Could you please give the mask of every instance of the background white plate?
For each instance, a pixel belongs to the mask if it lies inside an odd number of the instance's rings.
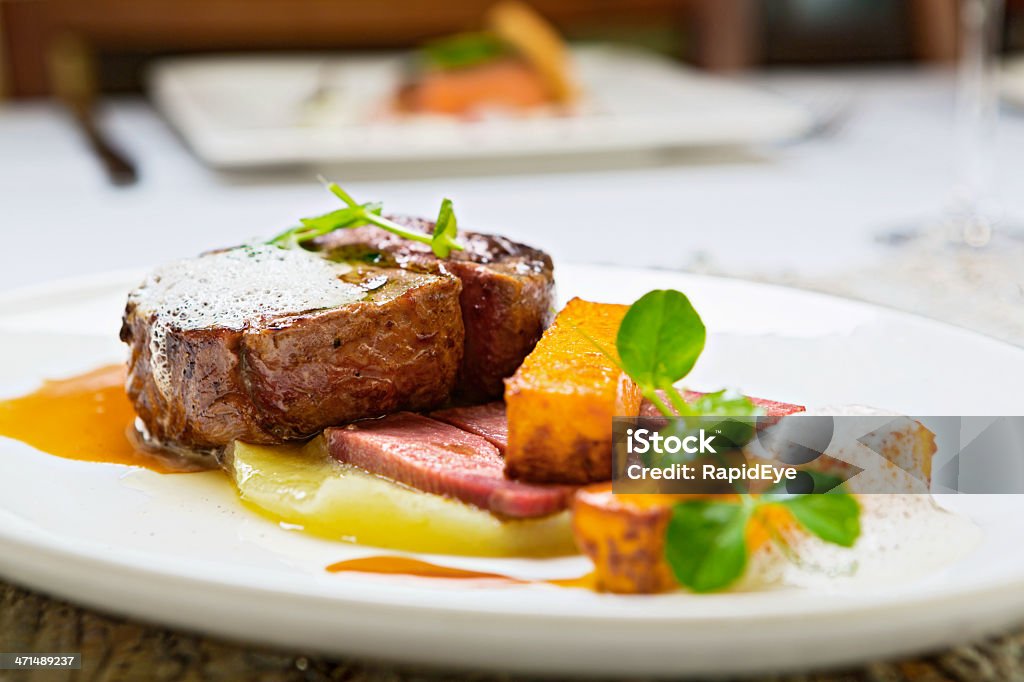
[[[168,59],[156,65],[150,75],[150,92],[157,106],[199,156],[210,165],[227,168],[299,163],[416,161],[444,159],[476,159],[744,145],[798,136],[812,123],[809,111],[776,95],[714,78],[648,53],[614,48],[583,48],[573,52],[585,95],[581,113],[565,117],[548,116],[468,122],[436,117],[417,121],[369,123],[366,119],[395,91],[403,66],[402,56],[378,57],[201,57]],[[325,86],[334,103],[314,116],[307,105],[309,98]]]
[[[1024,109],[1024,57],[1018,57],[1005,58],[999,77],[999,89],[1003,100],[1018,110]]]
[[[242,508],[220,473],[168,476],[121,466],[68,461],[43,455],[17,442],[0,439],[0,573],[8,579],[105,610],[220,635],[314,651],[497,669],[608,675],[759,672],[855,662],[956,643],[1024,620],[1024,501],[1015,496],[960,496],[953,501],[985,531],[980,545],[961,560],[920,579],[853,591],[823,588],[698,596],[683,594],[625,597],[537,585],[486,587],[324,572],[328,563],[380,551],[319,540],[284,530]],[[1019,408],[1024,375],[1024,351],[956,328],[858,303],[764,285],[663,272],[562,265],[557,269],[561,294],[628,303],[651,288],[676,287],[688,293],[710,329],[708,349],[692,380],[695,389],[734,385],[754,394],[813,405],[859,401],[917,414],[1002,414]],[[0,297],[0,395],[11,395],[31,388],[45,377],[58,377],[123,358],[116,336],[125,292],[140,276],[118,275],[49,286]],[[528,577],[570,577],[586,570],[582,557],[542,561],[441,558],[447,564]]]

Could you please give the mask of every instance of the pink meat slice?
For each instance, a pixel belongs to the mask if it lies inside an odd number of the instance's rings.
[[[432,412],[431,417],[483,438],[496,447],[503,456],[507,448],[508,428],[505,405],[501,400],[480,405],[465,407],[458,407]]]
[[[328,428],[325,433],[330,454],[338,460],[422,491],[454,498],[504,517],[515,518],[537,518],[564,510],[574,489],[570,487],[528,484],[507,479],[504,474],[504,461],[496,447],[480,436],[421,415],[403,412],[380,419],[363,421],[342,428]]]
[[[804,406],[747,396],[753,403],[763,409],[766,416],[785,416],[806,411]],[[649,417],[655,417],[661,414],[654,404],[645,399],[642,403],[640,409],[640,416]],[[692,402],[705,393],[684,390],[683,397],[688,402]],[[662,391],[658,391],[660,397],[668,404],[667,399]]]

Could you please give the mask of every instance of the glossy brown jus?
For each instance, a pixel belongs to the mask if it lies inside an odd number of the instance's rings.
[[[327,566],[326,570],[331,573],[350,572],[417,577],[424,578],[496,581],[509,584],[545,584],[563,587],[572,587],[593,589],[595,583],[591,573],[576,578],[545,580],[527,580],[496,573],[475,571],[444,566],[406,557],[396,556],[372,556],[338,562]]]
[[[126,371],[124,365],[110,365],[70,378],[46,382],[37,390],[27,395],[0,402],[0,435],[21,441],[45,453],[68,459],[144,467],[162,473],[197,470],[195,466],[177,462],[146,449],[137,437],[134,427],[135,412],[125,393],[124,386]]]

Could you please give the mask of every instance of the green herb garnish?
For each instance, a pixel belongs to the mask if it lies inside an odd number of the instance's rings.
[[[319,216],[301,219],[299,225],[276,236],[266,243],[284,248],[301,248],[304,243],[339,229],[351,228],[372,224],[406,239],[429,245],[438,258],[447,258],[452,250],[463,250],[462,246],[456,242],[457,222],[450,199],[444,199],[432,234],[428,235],[407,228],[381,215],[382,207],[379,203],[358,203],[337,184],[322,179],[327,189],[344,203],[345,207]]]
[[[806,494],[792,494],[784,492],[785,484],[777,486],[760,498],[763,503],[784,505],[790,511],[803,528],[825,541],[845,547],[852,547],[860,533],[859,505],[854,497],[846,492],[843,480],[838,477],[818,472],[801,472],[813,481],[812,491]]]
[[[746,538],[747,528],[759,512],[773,505],[786,507],[801,528],[824,541],[844,547],[852,547],[860,533],[859,504],[837,479],[830,492],[793,495],[766,494],[760,497],[742,495],[736,500],[699,500],[681,503],[675,506],[666,531],[665,557],[677,580],[683,585],[695,592],[708,592],[726,588],[742,576],[746,568],[748,557]],[[777,530],[769,526],[768,531],[776,542],[784,542]],[[769,524],[767,517],[761,515],[759,522]]]
[[[429,42],[421,48],[420,55],[428,66],[444,70],[472,67],[499,58],[508,52],[507,44],[494,34],[483,32],[477,33],[462,33]]]
[[[752,506],[743,504],[729,504],[712,500],[697,500],[675,505],[666,532],[665,556],[677,580],[695,592],[708,592],[723,588],[743,574],[747,563],[746,529],[751,517]]]
[[[692,369],[703,350],[706,338],[706,329],[700,317],[684,294],[674,290],[654,290],[644,295],[631,306],[622,321],[615,341],[621,367],[641,389],[644,396],[666,416],[751,416],[759,414],[758,408],[746,397],[724,391],[702,395],[692,404],[687,404],[675,387]],[[667,397],[674,411],[663,401],[659,391]]]
[[[666,531],[665,557],[679,583],[698,593],[725,589],[743,575],[748,562],[747,531],[752,520],[764,524],[771,537],[791,557],[793,553],[763,511],[773,505],[787,508],[801,528],[822,540],[845,547],[852,546],[860,533],[860,508],[855,498],[844,489],[842,479],[815,472],[806,472],[813,482],[810,494],[789,494],[783,486],[758,497],[742,493],[733,498],[693,500],[675,505]],[[681,416],[683,429],[689,428],[688,419],[711,416],[748,417],[762,413],[747,397],[722,391],[702,395],[688,404],[674,386],[691,371],[704,348],[707,329],[685,295],[675,290],[654,290],[635,301],[623,319],[615,342],[622,369],[639,385],[645,397],[667,417]],[[672,404],[669,408],[661,394]]]

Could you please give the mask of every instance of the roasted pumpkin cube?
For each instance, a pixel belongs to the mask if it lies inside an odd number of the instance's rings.
[[[508,447],[505,455],[507,476],[528,481],[578,484],[609,480],[612,474],[612,416],[637,416],[642,398],[640,389],[617,365],[616,336],[628,306],[594,303],[575,298],[562,310],[514,375],[506,381],[505,397],[508,421]]]
[[[665,537],[675,504],[708,496],[673,494],[615,494],[610,483],[587,486],[576,493],[572,507],[572,527],[577,548],[591,559],[594,566],[594,587],[601,591],[628,594],[656,593],[677,589],[679,585],[665,557]],[[747,550],[752,553],[766,544],[770,538],[769,525],[782,530],[792,527],[792,518],[788,510],[778,506],[762,507],[746,528]]]
[[[572,507],[572,523],[574,536],[578,549],[589,557],[594,565],[595,588],[599,590],[620,593],[655,593],[675,589],[678,585],[664,557],[665,536],[672,505],[679,501],[680,496],[659,494],[651,495],[613,494],[611,484],[605,483],[587,487],[577,492]]]

